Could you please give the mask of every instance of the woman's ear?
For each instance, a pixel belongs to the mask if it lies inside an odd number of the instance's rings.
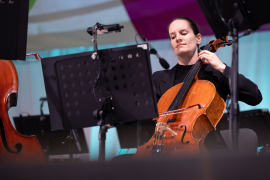
[[[197,42],[198,46],[201,42],[201,40],[202,38],[200,33],[196,35]]]

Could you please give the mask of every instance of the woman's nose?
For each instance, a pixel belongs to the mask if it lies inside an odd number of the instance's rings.
[[[177,41],[182,41],[182,39],[181,35],[177,35],[176,38]]]

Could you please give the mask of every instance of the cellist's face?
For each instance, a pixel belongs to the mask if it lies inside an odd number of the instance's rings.
[[[201,34],[195,35],[191,27],[189,22],[187,20],[183,20],[179,19],[172,22],[169,27],[169,34],[172,48],[173,48],[174,53],[178,56],[188,55],[192,55],[196,52],[198,51],[197,46],[201,41]]]

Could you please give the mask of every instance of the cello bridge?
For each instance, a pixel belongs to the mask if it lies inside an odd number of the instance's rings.
[[[169,131],[170,132],[172,136],[176,136],[178,134],[172,130],[168,125],[169,124],[163,123],[157,123],[156,126],[158,130],[160,133],[161,134],[163,134],[164,131]]]

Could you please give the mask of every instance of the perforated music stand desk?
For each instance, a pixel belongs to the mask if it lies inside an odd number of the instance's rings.
[[[238,3],[238,4],[243,15],[244,16],[237,20],[242,20],[242,23],[239,25],[238,30],[239,32],[244,30],[258,28],[263,25],[270,22],[270,12],[269,14],[270,0],[259,0],[255,1],[251,0],[240,1],[236,0],[197,0],[197,1],[205,16],[215,35],[217,39],[224,36],[227,36],[230,30],[227,24],[226,26],[219,16],[215,2],[218,4],[218,8],[224,20],[228,23],[229,21],[234,15],[238,11],[234,7],[234,3]]]
[[[92,116],[95,109],[100,109],[102,101],[102,97],[112,97],[111,103],[112,107],[111,112],[108,113],[105,119],[105,124],[112,124],[122,122],[127,122],[154,118],[158,116],[155,93],[153,88],[152,75],[148,48],[146,44],[143,44],[109,49],[99,50],[99,57],[96,61],[91,58],[92,52],[88,52],[47,58],[41,59],[47,97],[50,113],[52,130],[71,129],[76,129],[86,127],[97,126],[97,120]],[[94,92],[93,90],[93,83],[100,69],[101,70],[100,81]]]

